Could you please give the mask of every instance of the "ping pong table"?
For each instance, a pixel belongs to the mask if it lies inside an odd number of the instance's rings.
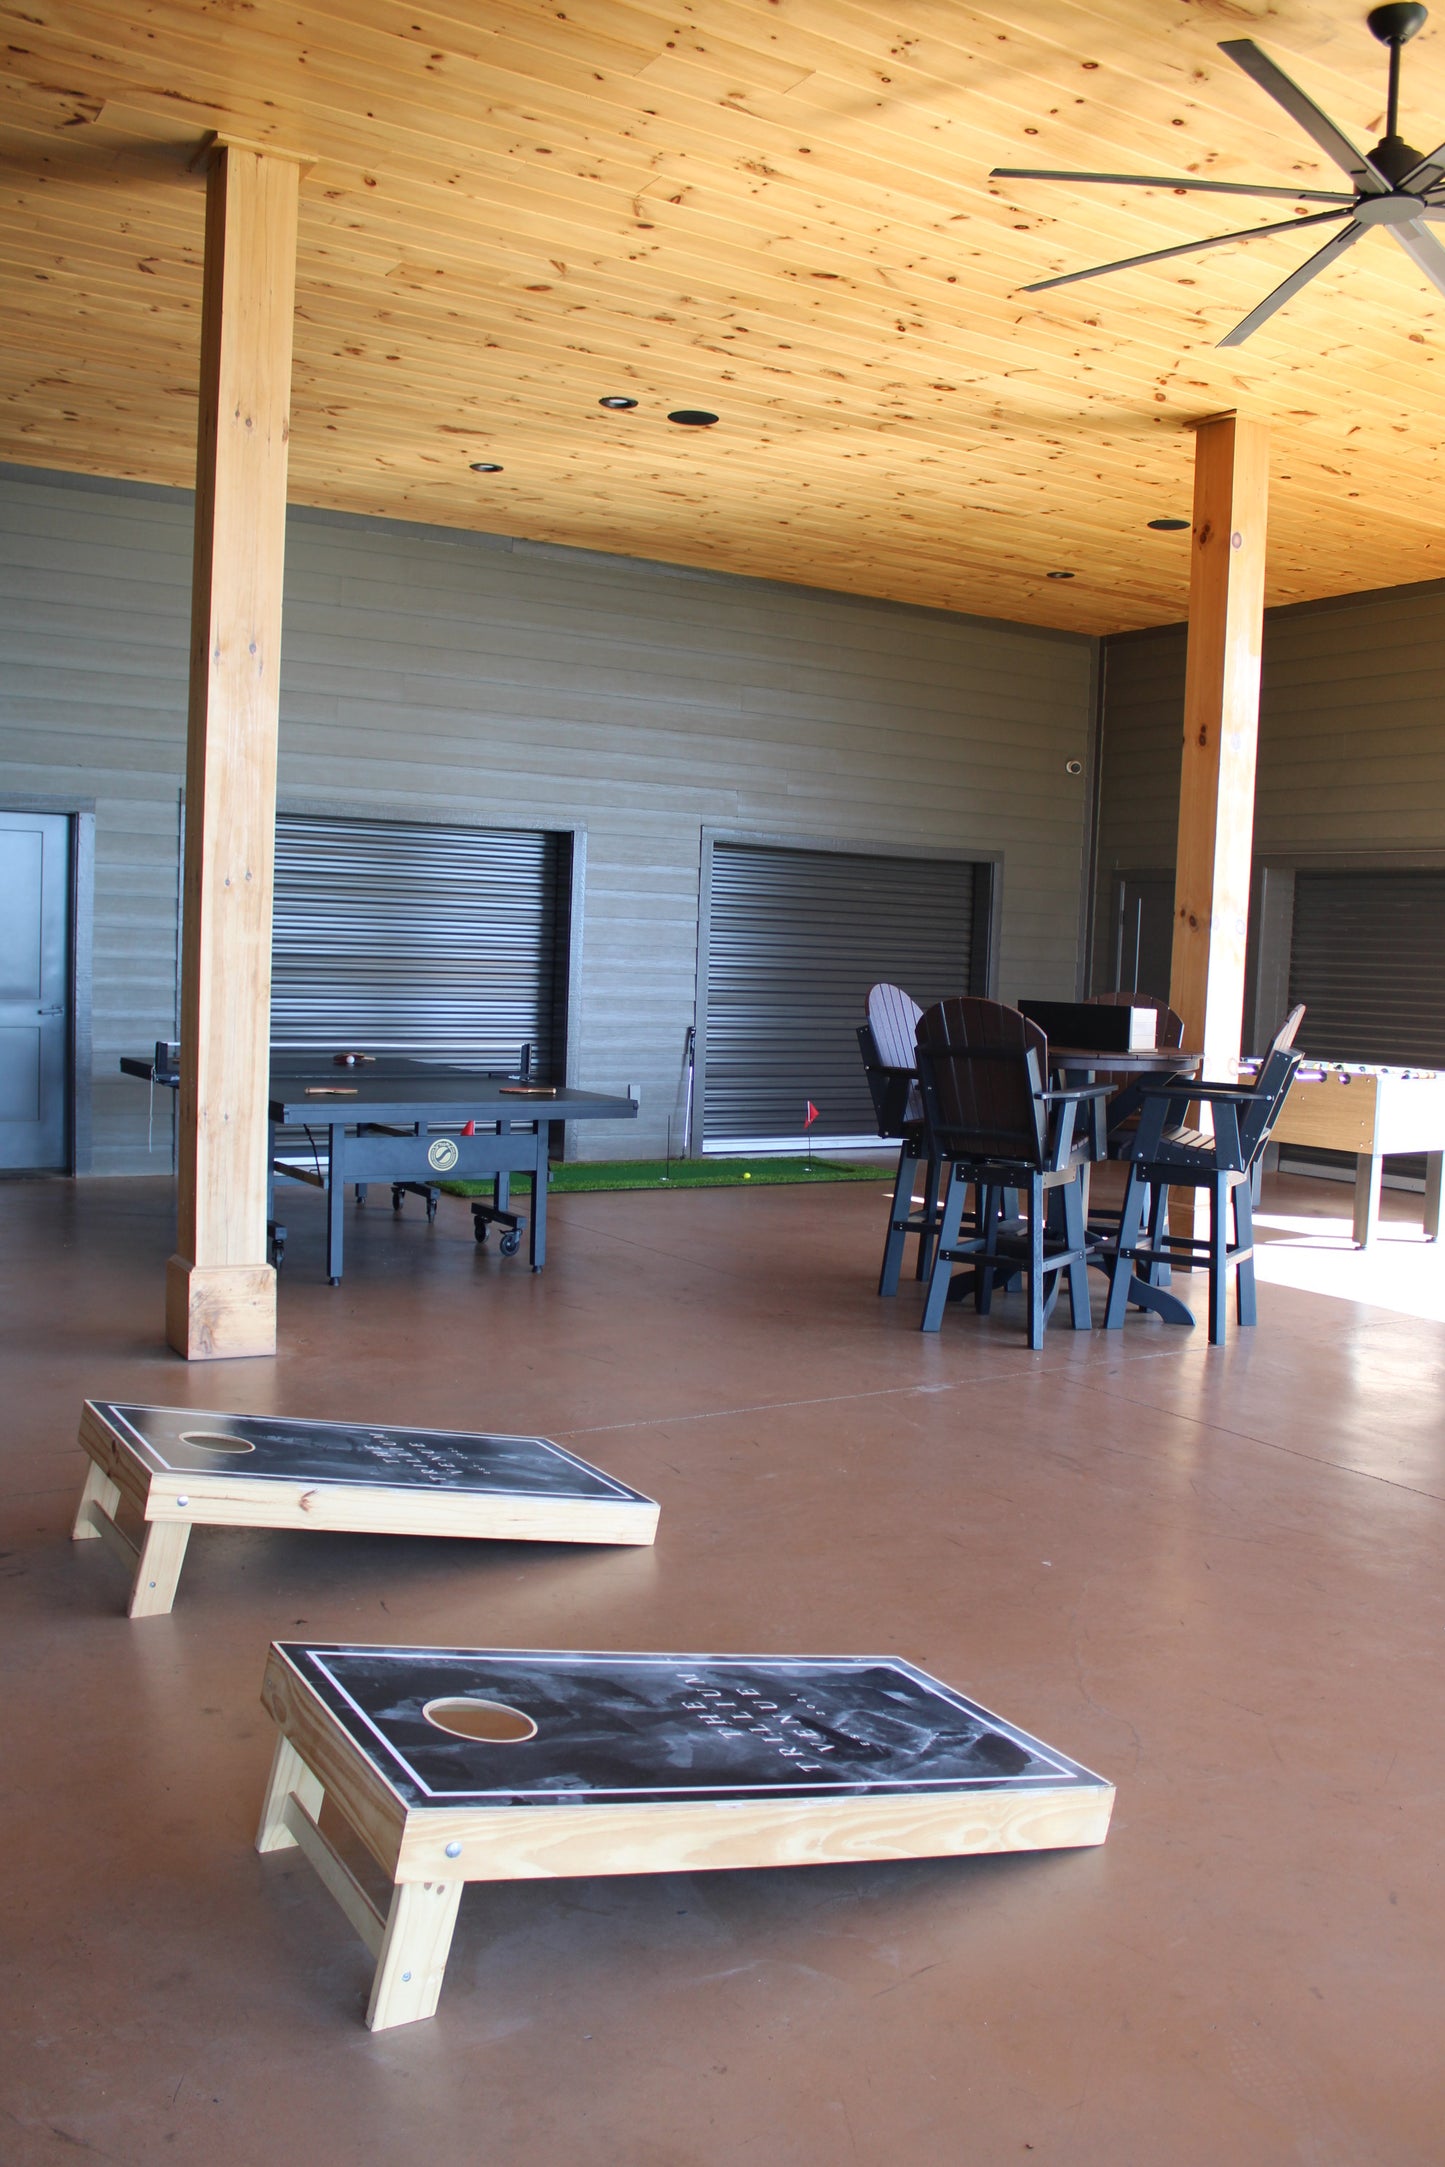
[[[277,1052],[272,1057],[269,1085],[268,1230],[278,1266],[284,1257],[288,1230],[275,1219],[275,1180],[278,1175],[321,1189],[327,1197],[327,1277],[336,1286],[343,1272],[345,1191],[352,1184],[360,1202],[370,1182],[390,1183],[395,1207],[408,1189],[426,1196],[431,1219],[439,1181],[491,1180],[493,1200],[472,1205],[477,1240],[499,1224],[505,1252],[514,1253],[526,1224],[531,1268],[540,1272],[545,1262],[550,1125],[583,1120],[625,1121],[637,1117],[632,1099],[386,1054],[347,1067],[324,1055]],[[127,1075],[177,1089],[179,1077],[170,1061],[124,1057],[119,1065]],[[509,1208],[509,1181],[523,1172],[531,1177],[531,1210],[526,1222]],[[301,1130],[305,1145],[282,1156],[276,1138],[281,1129]]]

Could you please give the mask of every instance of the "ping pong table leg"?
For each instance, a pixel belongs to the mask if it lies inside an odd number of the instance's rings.
[[[341,1126],[333,1125],[329,1128],[328,1161],[326,1183],[328,1211],[327,1234],[327,1271],[330,1284],[334,1286],[340,1283],[343,1265],[345,1175],[344,1170],[345,1132]]]
[[[539,1119],[535,1126],[536,1151],[532,1174],[533,1206],[529,1231],[529,1257],[532,1271],[539,1272],[545,1265],[549,1124]]]
[[[1426,1176],[1424,1210],[1424,1232],[1427,1240],[1434,1241],[1439,1239],[1442,1210],[1442,1173],[1445,1169],[1445,1152],[1436,1151],[1426,1155]]]

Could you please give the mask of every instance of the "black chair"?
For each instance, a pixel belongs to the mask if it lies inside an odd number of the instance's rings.
[[[1077,1331],[1091,1326],[1083,1177],[1085,1168],[1104,1154],[1103,1085],[1050,1090],[1046,1034],[1018,1011],[996,1002],[964,996],[931,1007],[918,1022],[917,1061],[929,1147],[950,1170],[922,1323],[923,1330],[938,1330],[954,1266],[973,1266],[975,1307],[986,1315],[997,1279],[1024,1273],[1030,1348],[1041,1349],[1046,1315],[1057,1295],[1060,1272],[1068,1275],[1072,1324]],[[1018,1191],[1023,1221],[1003,1218],[1004,1193]],[[963,1237],[963,1213],[970,1185],[975,1199],[969,1235]],[[1048,1202],[1058,1199],[1058,1232],[1045,1228]]]
[[[1122,1325],[1136,1266],[1207,1262],[1209,1274],[1209,1340],[1214,1346],[1225,1342],[1228,1272],[1234,1271],[1238,1324],[1253,1327],[1257,1318],[1253,1253],[1252,1177],[1302,1058],[1289,1047],[1302,1010],[1287,1022],[1250,1086],[1194,1080],[1144,1087],[1141,1120],[1126,1148],[1129,1169],[1111,1270],[1105,1328]],[[1162,1223],[1168,1187],[1208,1188],[1212,1207],[1208,1242],[1165,1233]],[[1207,1103],[1213,1112],[1213,1135],[1182,1125],[1190,1103]],[[1152,1192],[1147,1240],[1138,1238]],[[1232,1204],[1233,1242],[1228,1239]]]
[[[1124,1157],[1123,1146],[1128,1132],[1137,1126],[1140,1104],[1138,1075],[1119,1072],[1096,1073],[1094,1081],[1106,1084],[1113,1094],[1105,1113],[1110,1157]],[[1164,1050],[1183,1047],[1184,1021],[1161,997],[1120,991],[1110,991],[1088,995],[1088,1005],[1119,1006],[1152,1010],[1156,1020],[1155,1045]]]
[[[906,1238],[918,1237],[916,1277],[926,1278],[939,1225],[940,1164],[928,1150],[916,1070],[915,1032],[922,1009],[901,987],[881,982],[869,990],[866,1022],[857,1033],[880,1138],[901,1143],[878,1290],[880,1297],[893,1297],[897,1292]],[[916,1176],[921,1167],[924,1175],[923,1203],[915,1208]]]

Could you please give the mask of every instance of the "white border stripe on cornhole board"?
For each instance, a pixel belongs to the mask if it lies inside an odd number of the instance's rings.
[[[881,1667],[901,1673],[966,1716],[984,1718],[987,1724],[1050,1765],[1042,1773],[968,1778],[868,1779],[865,1787],[855,1780],[833,1784],[754,1781],[736,1785],[719,1782],[688,1786],[653,1785],[561,1792],[508,1784],[491,1789],[433,1790],[327,1666],[320,1652],[302,1643],[281,1643],[282,1648],[303,1652],[380,1746],[385,1755],[427,1799],[446,1801],[505,1799],[576,1805],[592,1800],[644,1800],[648,1798],[696,1798],[719,1793],[757,1794],[773,1791],[796,1796],[881,1794],[893,1790],[909,1792],[1051,1787],[1061,1780],[1085,1787],[1105,1780],[1043,1746],[1038,1740],[896,1656],[801,1656],[602,1653],[508,1650],[391,1649],[363,1646],[328,1646],[330,1656],[416,1662],[462,1656],[473,1660],[541,1663],[570,1668],[588,1664],[650,1664],[671,1669],[752,1664],[767,1667],[787,1663],[852,1671],[861,1666]]]
[[[228,1465],[214,1468],[177,1467],[129,1422],[122,1408],[130,1405],[138,1413],[184,1417],[188,1423],[271,1422],[326,1433],[346,1429],[386,1434],[403,1444],[409,1433],[406,1425],[184,1408],[156,1403],[119,1403],[96,1400],[89,1402],[100,1418],[117,1431],[154,1472],[200,1478],[231,1472],[248,1481],[293,1482],[294,1473]],[[495,1439],[500,1443],[532,1445],[605,1484],[618,1500],[654,1505],[655,1501],[549,1439],[521,1433],[467,1432],[417,1425],[422,1437],[479,1442]],[[404,1485],[361,1474],[309,1478],[312,1487],[421,1489],[436,1496],[449,1494],[446,1484]],[[585,1490],[534,1492],[512,1489],[466,1493],[586,1504],[610,1501]]]

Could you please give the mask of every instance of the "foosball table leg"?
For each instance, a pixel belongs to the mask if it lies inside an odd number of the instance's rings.
[[[1353,1224],[1353,1239],[1357,1248],[1366,1249],[1372,1244],[1378,1226],[1383,1168],[1383,1157],[1377,1154],[1358,1154],[1356,1164]]]
[[[1445,1169],[1445,1153],[1437,1151],[1427,1154],[1424,1211],[1424,1231],[1426,1239],[1432,1241],[1438,1240],[1440,1233],[1442,1206],[1442,1173]]]
[[[369,2029],[378,2030],[429,2018],[436,2010],[457,1915],[463,1883],[459,1880],[446,1883],[404,1883],[396,1886],[386,1922],[366,2020]]]

